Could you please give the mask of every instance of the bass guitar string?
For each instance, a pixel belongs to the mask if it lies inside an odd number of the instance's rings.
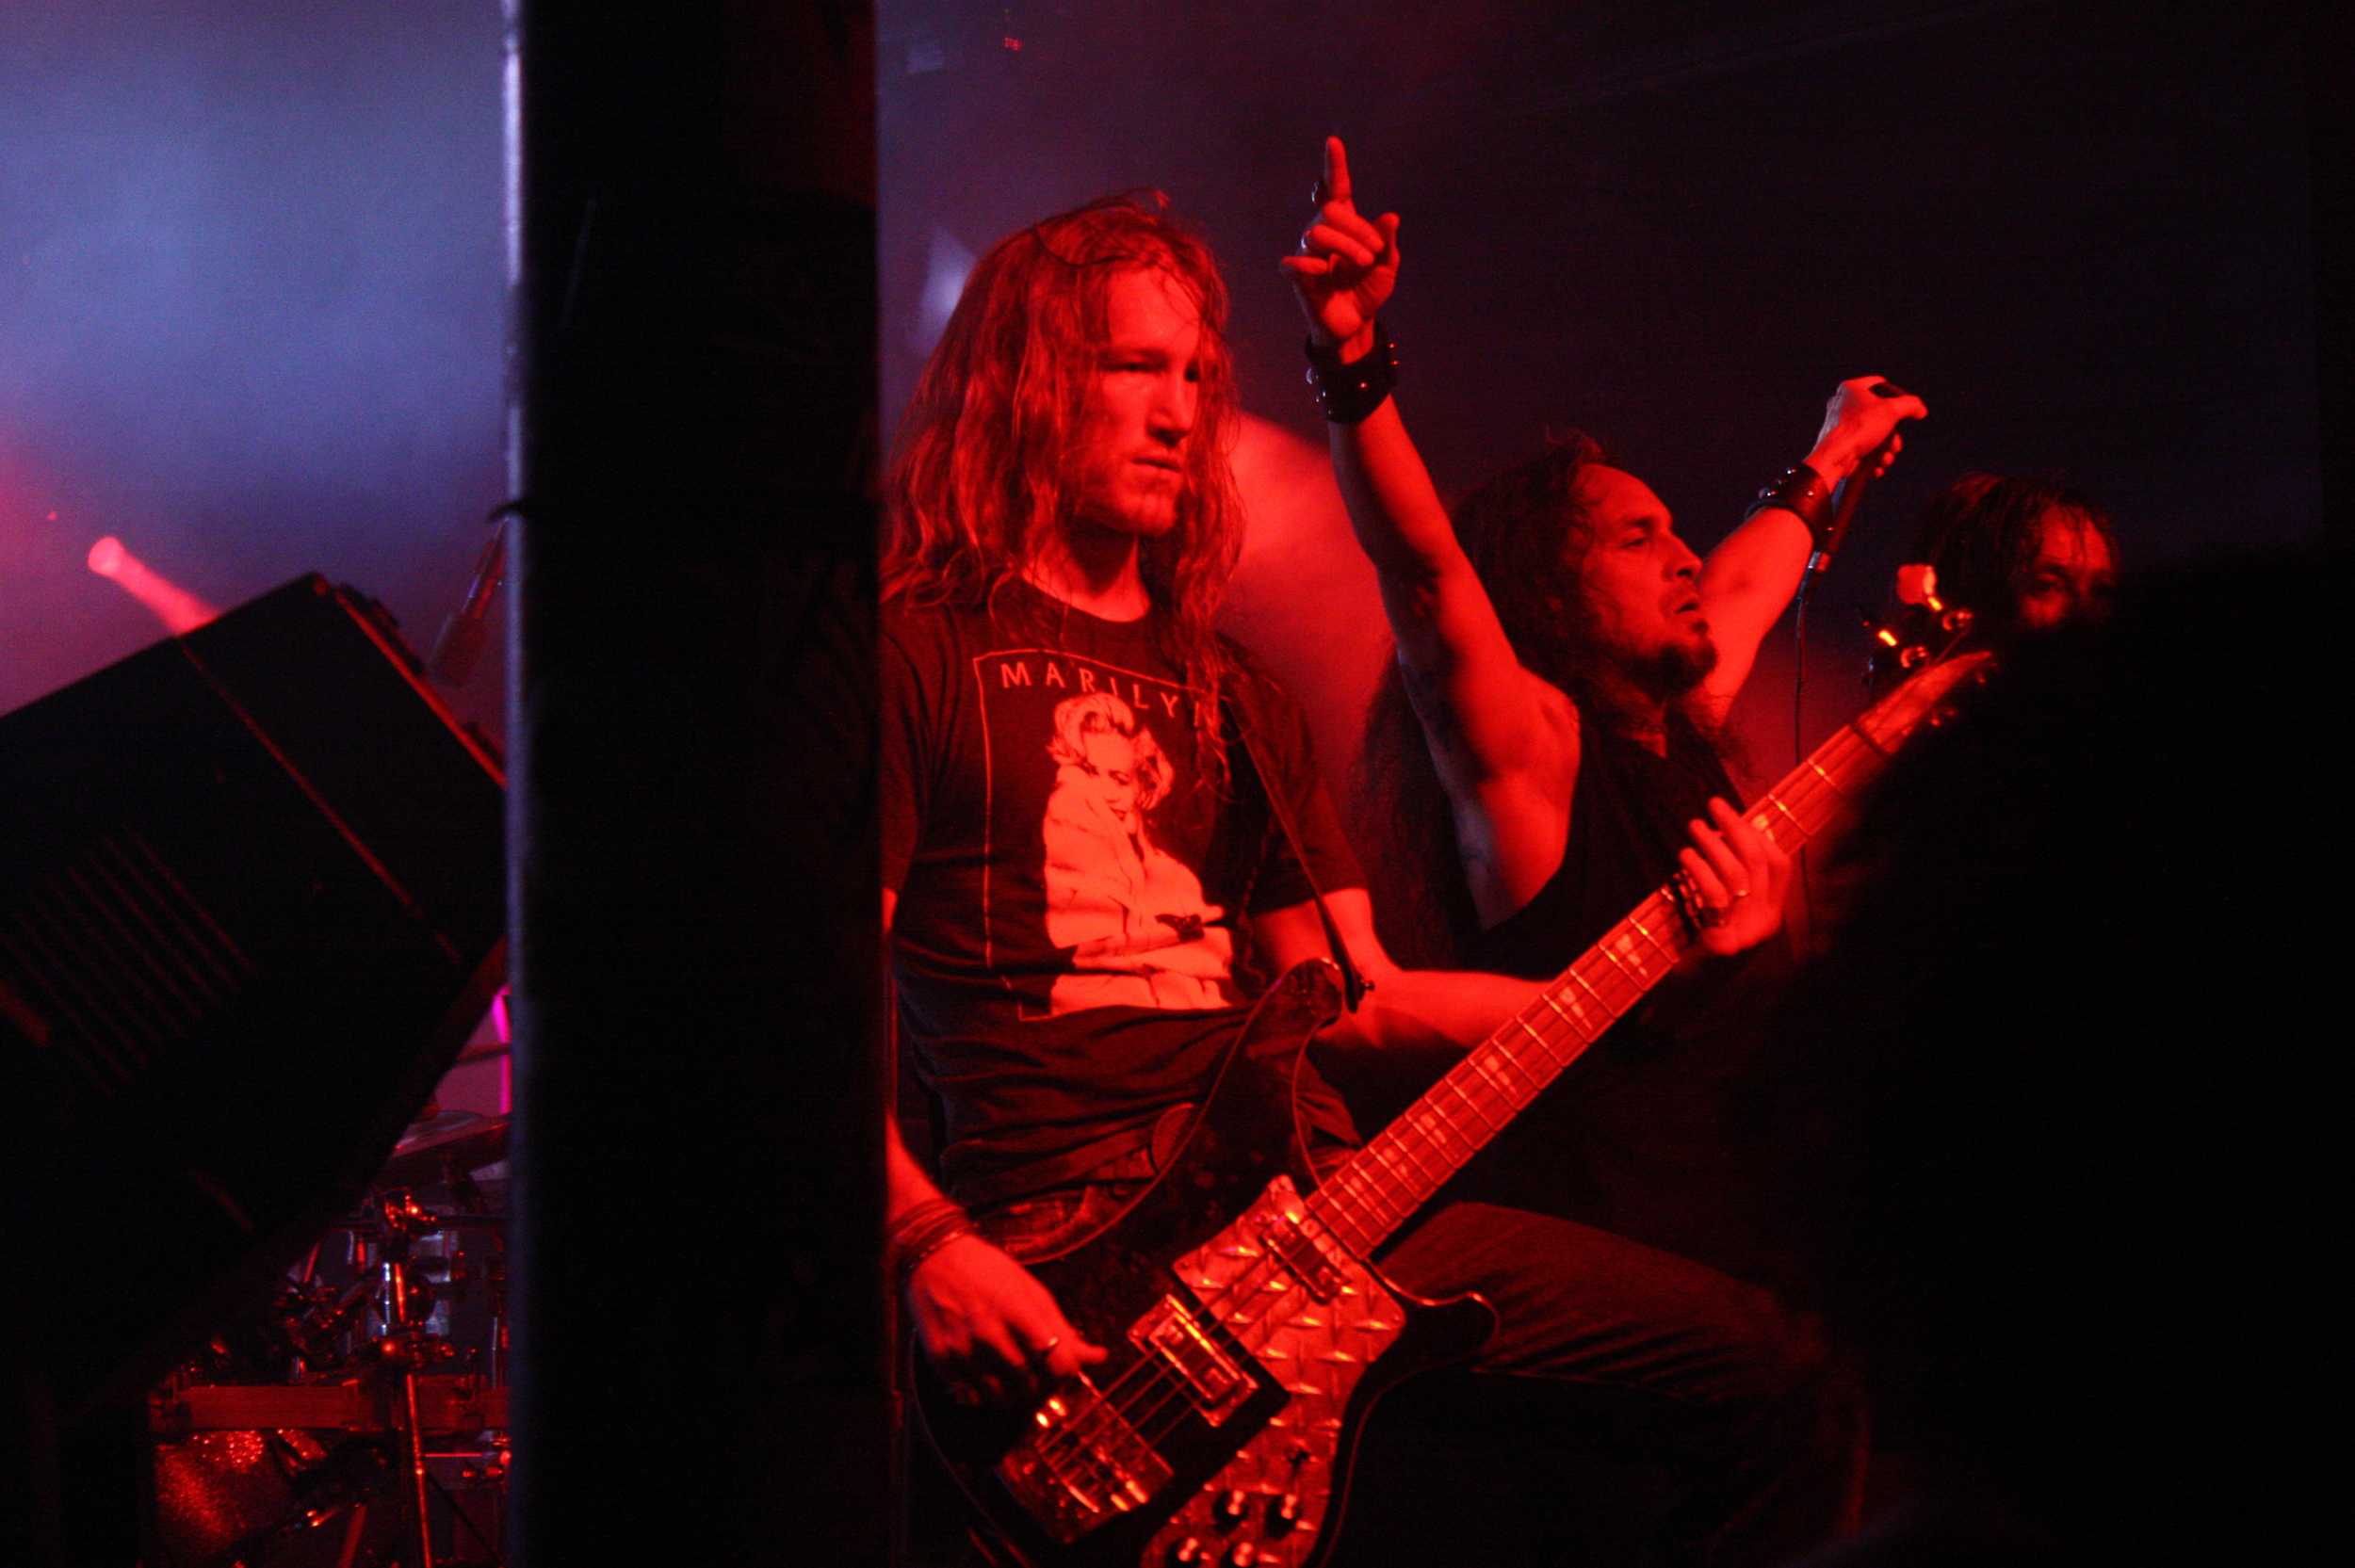
[[[1304,1200],[1304,1217],[1346,1247],[1356,1262],[1372,1271],[1364,1255],[1427,1199],[1464,1162],[1448,1155],[1438,1136],[1414,1124],[1417,1111],[1412,1109],[1365,1146],[1336,1176],[1345,1182],[1353,1172],[1372,1189],[1379,1203],[1372,1227],[1333,1211],[1334,1204],[1318,1201],[1336,1188],[1332,1181]],[[1168,1407],[1185,1389],[1175,1383],[1148,1409],[1134,1401],[1122,1408],[1141,1433],[1150,1431],[1150,1441],[1161,1441],[1182,1425],[1187,1412],[1180,1406],[1173,1414]],[[1592,1040],[1561,1023],[1577,1049],[1560,1055],[1564,1042],[1540,1035],[1532,1020],[1521,1019],[1515,1025],[1527,1030],[1551,1059],[1546,1074],[1530,1074],[1530,1101]],[[1271,1258],[1248,1270],[1203,1304],[1215,1314],[1242,1288],[1265,1289],[1270,1273],[1282,1266]],[[1424,1197],[1386,1189],[1378,1181],[1357,1170],[1367,1158],[1389,1167],[1392,1175],[1407,1172],[1424,1189]],[[1272,1304],[1270,1312],[1245,1325],[1228,1324],[1229,1330],[1254,1353],[1276,1332],[1270,1319],[1278,1309]],[[1613,1010],[1615,1016],[1653,983],[1653,977],[1633,978],[1626,974],[1625,961],[1615,961],[1615,969],[1606,976],[1606,983],[1629,993],[1630,1002]],[[1431,1144],[1441,1168],[1436,1175],[1415,1149],[1414,1141],[1399,1133],[1400,1126],[1415,1127]],[[1672,907],[1664,890],[1639,909],[1633,919],[1639,919],[1648,910],[1661,925]],[[1454,1136],[1467,1145],[1466,1160],[1486,1143],[1454,1127]],[[1676,954],[1645,929],[1642,933],[1672,968]],[[1446,1113],[1435,1107],[1431,1119],[1446,1124]],[[1149,1424],[1162,1414],[1170,1418],[1156,1428]],[[1344,1224],[1357,1235],[1344,1234]]]

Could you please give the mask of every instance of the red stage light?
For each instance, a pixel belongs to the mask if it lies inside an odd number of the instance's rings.
[[[206,601],[160,576],[132,553],[114,536],[106,536],[93,543],[87,557],[89,570],[116,583],[145,607],[174,636],[183,635],[216,618],[220,612]]]

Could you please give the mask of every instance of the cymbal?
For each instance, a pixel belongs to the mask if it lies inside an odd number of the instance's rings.
[[[476,1170],[506,1157],[511,1119],[506,1116],[484,1116],[468,1110],[446,1111],[410,1125],[377,1179],[379,1187],[419,1184]]]

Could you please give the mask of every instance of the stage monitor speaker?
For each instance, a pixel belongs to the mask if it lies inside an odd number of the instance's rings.
[[[373,604],[308,575],[0,719],[0,1051],[5,1049],[13,1305],[41,1334],[45,1378],[59,1420],[135,1396],[177,1355],[248,1304],[361,1193],[483,1011],[504,974],[503,782],[498,758],[457,724],[419,678],[417,663]]]

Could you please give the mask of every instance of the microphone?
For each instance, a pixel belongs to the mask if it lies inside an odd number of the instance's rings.
[[[1860,462],[1835,489],[1832,503],[1832,517],[1815,551],[1811,554],[1806,566],[1810,574],[1825,573],[1843,541],[1863,494],[1875,474],[1891,454],[1896,441],[1896,432],[1893,428],[1889,437]],[[1908,395],[1883,380],[1869,389],[1876,396],[1894,399]]]
[[[461,607],[445,620],[437,635],[429,660],[429,669],[433,678],[452,687],[463,685],[474,671],[487,640],[489,609],[502,580],[504,568],[506,519],[502,516],[478,564],[468,593]]]

